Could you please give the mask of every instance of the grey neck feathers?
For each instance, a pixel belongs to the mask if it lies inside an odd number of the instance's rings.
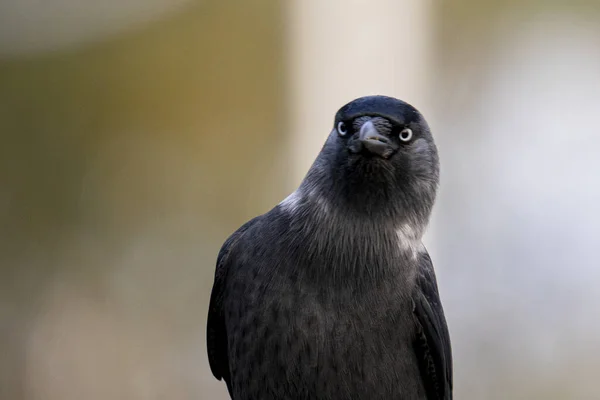
[[[374,279],[382,278],[391,273],[413,274],[415,262],[419,253],[424,250],[421,239],[426,224],[415,220],[386,218],[394,213],[382,213],[371,216],[365,213],[349,212],[331,201],[337,197],[327,193],[323,193],[318,185],[312,185],[305,181],[297,190],[280,203],[280,208],[290,219],[290,235],[303,238],[303,245],[294,256],[305,261],[301,264],[312,266],[302,273],[316,273],[315,278],[326,280],[330,278],[337,282],[346,282],[350,279],[370,281]],[[321,265],[325,259],[330,265]]]

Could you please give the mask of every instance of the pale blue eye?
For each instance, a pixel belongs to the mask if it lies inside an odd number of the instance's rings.
[[[337,129],[338,133],[340,136],[344,136],[348,133],[347,128],[344,122],[342,121],[340,121],[337,126]]]
[[[413,136],[413,133],[411,129],[409,128],[405,128],[400,132],[399,136],[400,140],[404,142],[407,142],[411,140]]]

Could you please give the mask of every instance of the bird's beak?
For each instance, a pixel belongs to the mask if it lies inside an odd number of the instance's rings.
[[[357,141],[359,145],[359,151],[363,149],[368,152],[386,159],[390,157],[396,150],[396,148],[391,139],[379,133],[374,125],[371,121],[366,121],[361,127]]]

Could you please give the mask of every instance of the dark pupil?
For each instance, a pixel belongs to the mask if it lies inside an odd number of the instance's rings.
[[[409,133],[408,131],[407,131],[403,131],[402,134],[402,138],[406,139],[407,137],[408,139]]]

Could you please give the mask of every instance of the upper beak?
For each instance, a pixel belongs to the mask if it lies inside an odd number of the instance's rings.
[[[358,141],[362,148],[373,154],[388,159],[395,151],[395,147],[392,141],[387,137],[378,132],[372,121],[366,121],[361,127],[359,134]]]

